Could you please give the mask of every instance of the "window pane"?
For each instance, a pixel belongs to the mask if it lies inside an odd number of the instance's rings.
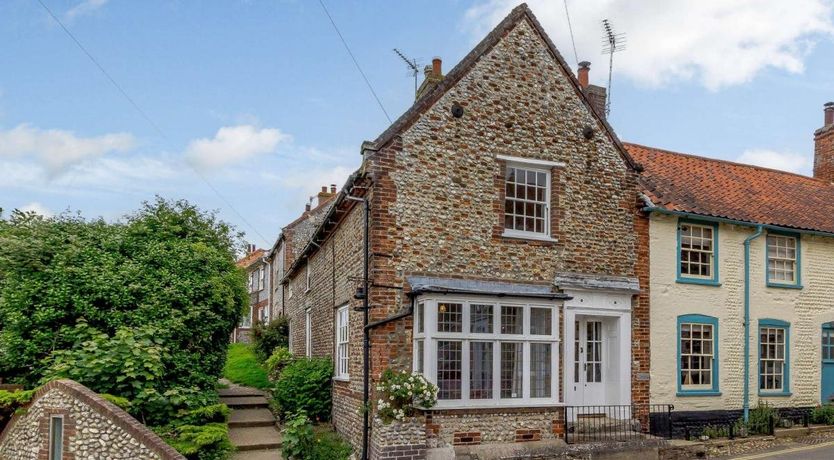
[[[462,332],[462,313],[463,305],[459,303],[438,303],[438,332]]]
[[[523,367],[523,344],[502,342],[501,345],[501,398],[521,398],[523,395],[522,391]]]
[[[546,194],[548,173],[541,171],[520,169],[511,166],[507,171],[505,189],[505,227],[508,229],[545,234],[547,233],[544,219],[549,198]]]
[[[524,308],[519,306],[501,306],[501,334],[523,334],[523,314]]]
[[[470,304],[470,332],[475,333],[493,333],[493,305]]]
[[[424,333],[424,308],[425,308],[423,303],[418,303],[417,308],[417,333]]]
[[[416,343],[416,372],[423,374],[424,370],[424,341],[419,339]]]
[[[63,418],[59,417],[51,417],[50,438],[50,460],[61,460],[63,457]]]
[[[548,343],[531,343],[530,348],[531,355],[530,362],[530,387],[531,397],[551,397],[551,349],[552,345]]]
[[[462,350],[460,341],[438,341],[437,364],[437,372],[438,398],[446,400],[451,399],[461,399],[462,373]]]
[[[493,343],[489,342],[470,342],[470,399],[491,399],[493,396]]]
[[[530,335],[552,335],[552,308],[543,308],[531,307],[530,312],[531,317],[530,320]]]

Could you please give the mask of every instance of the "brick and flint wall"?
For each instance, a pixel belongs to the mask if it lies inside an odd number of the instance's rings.
[[[436,101],[427,105],[417,119],[364,158],[363,170],[371,177],[371,321],[383,319],[410,307],[406,276],[416,274],[446,277],[552,284],[557,272],[571,272],[638,277],[635,225],[636,175],[595,117],[534,26],[526,16],[498,33],[503,35]],[[357,284],[348,277],[361,277],[362,209],[356,205],[310,259],[314,280],[312,292],[304,294],[304,266],[300,266],[292,276],[294,297],[286,301],[292,320],[294,353],[304,354],[304,309],[311,306],[313,313],[313,355],[334,355],[334,308],[345,302],[360,306],[351,296]],[[431,411],[428,415],[429,442],[436,445],[526,441],[558,437],[564,433],[564,415],[560,408]],[[498,154],[564,163],[552,171],[551,219],[554,241],[537,241],[502,237],[504,163],[495,159]],[[361,437],[362,313],[351,311],[350,383],[336,382],[334,389],[334,423],[359,448]],[[372,379],[376,379],[386,367],[412,369],[412,317],[407,317],[374,330],[371,339]],[[639,371],[647,371],[648,357],[647,314],[635,314],[635,347],[641,347]],[[450,109],[456,103],[464,107],[464,116],[454,119]],[[582,135],[586,126],[596,131],[590,140]],[[637,393],[647,390],[647,380],[633,387]],[[645,299],[635,302],[635,311],[646,308]],[[647,395],[635,394],[635,401],[647,401]]]

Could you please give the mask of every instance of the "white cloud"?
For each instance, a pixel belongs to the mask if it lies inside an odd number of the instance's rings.
[[[629,0],[575,0],[568,3],[579,59],[592,61],[591,79],[604,84],[607,77],[607,56],[601,56],[601,19],[608,18],[617,31],[627,34],[627,49],[615,55],[615,79],[622,74],[639,83],[655,87],[692,79],[711,90],[747,82],[768,67],[794,73],[804,71],[804,58],[819,39],[834,36],[832,18],[834,3],[828,0],[674,0],[646,0],[637,2]],[[552,0],[528,0],[529,5],[567,61],[576,66],[563,2]],[[517,0],[486,0],[466,11],[463,25],[479,39],[517,4]]]
[[[291,136],[277,129],[259,128],[252,125],[238,125],[234,126],[221,127],[212,139],[204,138],[193,140],[188,146],[185,153],[187,160],[200,169],[212,169],[239,162],[260,155],[273,152],[280,143],[291,141]]]
[[[25,124],[21,124],[9,130],[0,130],[0,157],[33,157],[45,168],[50,176],[56,176],[63,172],[69,167],[90,158],[97,157],[110,152],[122,152],[132,149],[135,145],[135,141],[132,135],[128,133],[114,133],[91,137],[77,137],[74,132],[63,130],[44,130]]]
[[[780,152],[764,149],[750,149],[743,152],[737,159],[738,162],[791,172],[807,174],[813,169],[813,157],[791,152]]]
[[[110,0],[83,0],[75,6],[68,10],[64,16],[67,21],[72,21],[78,17],[92,13],[98,10],[107,4]]]
[[[23,212],[33,212],[42,216],[46,217],[50,217],[54,215],[52,211],[40,203],[38,202],[31,202],[17,209]]]

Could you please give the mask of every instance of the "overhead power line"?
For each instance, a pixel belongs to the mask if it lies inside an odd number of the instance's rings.
[[[90,60],[122,95],[133,107],[163,139],[168,139],[164,132],[160,128],[123,88],[71,32],[42,0],[36,0],[44,9]],[[187,161],[185,162],[200,179],[237,215],[240,220],[252,230],[254,234],[261,238],[267,247],[271,244],[235,207],[214,187],[202,173],[190,163]]]
[[[579,62],[578,55],[575,43],[575,41],[570,18],[567,0],[564,0],[564,6],[570,35],[574,54],[575,56],[575,62],[577,66]]]
[[[324,3],[323,0],[318,0],[321,6],[341,41],[354,64],[364,80],[367,86],[383,113],[391,124],[393,121],[387,112],[369,80],[358,62],[335,22]]]

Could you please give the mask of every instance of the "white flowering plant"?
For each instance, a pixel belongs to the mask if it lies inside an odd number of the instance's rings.
[[[400,421],[415,414],[418,408],[428,409],[436,405],[438,388],[426,380],[421,374],[385,369],[376,387],[378,397],[377,404],[377,416],[388,423],[393,420]]]

